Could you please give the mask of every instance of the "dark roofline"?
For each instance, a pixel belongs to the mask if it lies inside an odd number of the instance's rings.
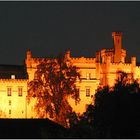
[[[12,65],[4,64],[0,64],[0,79],[11,79],[11,75],[15,75],[16,79],[28,79],[28,75],[26,70],[26,66],[24,65]]]

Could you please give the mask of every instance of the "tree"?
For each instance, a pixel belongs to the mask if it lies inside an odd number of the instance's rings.
[[[95,95],[95,100],[93,118],[93,122],[96,132],[96,133],[99,138],[131,138],[135,136],[136,132],[135,130],[138,116],[139,116],[138,111],[140,108],[140,106],[136,103],[140,102],[140,90],[138,82],[134,79],[132,75],[119,71],[118,74],[119,76],[114,87],[111,88],[107,86],[102,89],[99,89]]]
[[[140,131],[140,112],[139,114],[140,106],[140,89],[137,80],[134,80],[132,75],[127,74],[123,72],[118,72],[118,79],[116,80],[116,84],[112,87],[106,86],[102,88],[98,88],[96,93],[95,96],[94,104],[89,106],[86,111],[83,115],[81,121],[82,122],[86,122],[84,123],[88,124],[89,128],[92,127],[92,132],[91,136],[94,138],[137,138],[137,130]]]
[[[74,99],[76,104],[80,101],[78,89],[76,87],[76,81],[80,79],[80,75],[77,67],[72,65],[71,61],[65,56],[67,55],[59,55],[58,57],[54,58],[46,59],[42,60],[38,66],[37,65],[37,70],[35,73],[35,78],[29,83],[28,98],[30,101],[31,97],[36,97],[37,101],[35,108],[40,118],[44,118],[48,117],[52,119],[56,122],[66,127],[67,127],[68,119],[69,114],[72,113],[72,109],[68,102],[68,98],[70,97]]]

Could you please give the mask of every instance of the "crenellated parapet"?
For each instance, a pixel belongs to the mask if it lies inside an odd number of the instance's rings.
[[[113,62],[114,56],[114,48],[108,48],[106,49],[102,49],[101,52],[102,63],[106,63],[107,59],[107,57],[110,57],[111,58],[111,62]]]
[[[136,66],[137,69],[140,69],[140,66]]]
[[[81,57],[79,58],[71,58],[71,62],[76,63],[95,63],[95,61],[96,63],[95,58],[89,58]]]
[[[122,63],[111,63],[110,66],[111,69],[115,69],[113,70],[120,68],[118,69],[124,71],[127,70],[131,71],[131,68],[132,64],[130,63],[124,63],[120,62]]]
[[[9,83],[7,82],[12,83],[27,83],[28,79],[0,79],[0,82],[4,82]]]

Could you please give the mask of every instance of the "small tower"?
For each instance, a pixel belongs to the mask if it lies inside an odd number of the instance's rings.
[[[25,64],[26,62],[26,67],[31,67],[31,64],[32,54],[30,50],[29,49],[26,53],[26,57]]]
[[[136,58],[137,57],[133,56],[131,58],[131,64],[134,66],[132,67],[136,67]]]
[[[96,62],[99,63],[100,63],[100,52],[96,52]]]
[[[100,77],[100,52],[96,52],[96,78],[99,79]]]
[[[70,50],[67,50],[65,54],[65,58],[70,59]]]
[[[121,58],[122,46],[122,32],[112,32],[112,36],[114,43],[115,52],[114,57],[114,62],[118,62],[116,63],[121,62]]]
[[[31,59],[32,58],[32,54],[30,50],[29,49],[26,53],[26,59]]]

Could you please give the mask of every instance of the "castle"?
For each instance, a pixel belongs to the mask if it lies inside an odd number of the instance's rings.
[[[112,36],[114,43],[114,48],[103,49],[96,53],[96,58],[87,58],[83,57],[77,58],[72,57],[70,51],[66,51],[65,55],[72,63],[80,69],[81,77],[82,81],[80,82],[76,81],[76,85],[79,90],[80,97],[81,101],[76,106],[74,100],[70,98],[69,102],[73,108],[77,113],[81,113],[85,111],[86,105],[91,103],[93,101],[94,95],[98,86],[104,86],[106,85],[113,86],[115,81],[117,77],[117,71],[123,71],[129,74],[132,74],[134,78],[140,82],[140,67],[136,63],[136,57],[131,57],[131,61],[127,61],[126,56],[126,50],[122,46],[122,32],[112,32]],[[31,103],[27,105],[27,101],[26,99],[28,87],[28,82],[34,79],[34,74],[38,65],[42,59],[44,60],[47,58],[39,58],[33,57],[31,51],[27,51],[25,61],[25,65],[21,66],[16,66],[0,65],[0,118],[36,118],[37,115],[34,110],[35,99],[32,99]]]

